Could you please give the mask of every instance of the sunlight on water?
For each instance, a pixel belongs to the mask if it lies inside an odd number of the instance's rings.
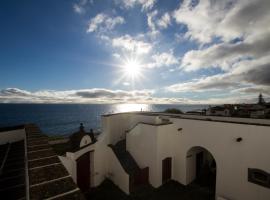
[[[138,111],[149,111],[150,109],[148,104],[118,104],[117,106],[116,104],[116,108],[115,112],[123,112]]]

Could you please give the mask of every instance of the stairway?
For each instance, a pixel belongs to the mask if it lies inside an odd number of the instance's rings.
[[[22,140],[17,142],[5,144],[0,146],[0,196],[4,198],[5,200],[5,197],[9,197],[11,199],[24,199],[26,198],[26,194],[25,171],[25,152],[24,141]]]
[[[134,175],[136,173],[140,171],[140,169],[136,162],[129,152],[126,149],[126,140],[122,140],[120,141],[114,145],[109,145],[112,149],[122,166],[125,171],[130,175]]]

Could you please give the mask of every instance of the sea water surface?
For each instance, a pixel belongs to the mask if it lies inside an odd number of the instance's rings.
[[[3,127],[16,125],[30,123],[34,123],[38,125],[45,134],[52,135],[68,135],[78,130],[79,124],[82,123],[84,124],[86,130],[92,129],[96,130],[100,129],[101,125],[101,115],[105,114],[122,112],[135,111],[163,111],[168,108],[176,108],[181,110],[185,112],[193,110],[198,110],[209,107],[206,105],[194,105],[150,104],[0,104],[0,127]]]

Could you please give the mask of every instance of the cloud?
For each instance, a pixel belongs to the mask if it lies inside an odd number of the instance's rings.
[[[63,91],[47,90],[42,90],[34,92],[23,90],[16,88],[9,88],[0,90],[0,103],[112,103],[131,102],[135,101],[144,102],[148,98],[152,96],[154,92],[153,90],[135,90],[131,91],[117,90],[112,90],[100,88],[87,89],[81,90],[67,90]]]
[[[78,2],[73,4],[73,8],[74,12],[80,14],[84,14],[85,12],[85,5],[86,7],[87,3],[89,3],[93,4],[93,0],[79,0]]]
[[[162,19],[157,20],[157,24],[160,28],[164,29],[168,27],[171,23],[171,17],[169,13],[165,13],[161,18]]]
[[[184,0],[180,5],[173,15],[177,23],[186,25],[188,29],[186,36],[201,43],[209,43],[218,36],[224,41],[229,41],[235,38],[248,37],[253,37],[265,31],[270,19],[269,11],[270,5],[270,1],[266,0],[238,0],[210,1],[212,0],[199,1],[197,5],[193,5],[193,0]]]
[[[85,98],[112,98],[122,99],[120,98],[143,97],[148,96],[152,94],[152,91],[147,90],[137,91],[132,91],[114,90],[114,91],[106,89],[91,89],[89,90],[85,90],[76,92],[75,94],[78,96]]]
[[[148,34],[153,38],[155,38],[159,33],[159,32],[156,27],[156,16],[158,15],[158,11],[156,10],[153,11],[148,13],[147,14],[147,23],[150,30],[150,32]]]
[[[114,17],[110,17],[107,15],[103,13],[100,13],[95,16],[95,17],[91,19],[88,27],[87,32],[94,32],[98,31],[102,32],[106,32],[106,31],[114,29],[115,26],[125,23],[125,22],[124,18],[120,16]]]
[[[149,63],[146,65],[148,68],[163,67],[167,67],[178,64],[179,62],[178,60],[174,55],[172,50],[168,52],[159,53],[152,55],[152,58],[153,62]]]
[[[245,60],[235,63],[233,69],[229,71],[224,73],[193,80],[188,82],[174,84],[167,87],[166,86],[166,90],[173,92],[186,92],[190,91],[197,92],[203,92],[209,90],[217,90],[222,91],[226,89],[233,91],[252,91],[256,92],[269,93],[269,92],[264,92],[268,89],[270,91],[270,56],[266,56],[259,59]],[[252,90],[249,88],[257,88]]]
[[[143,11],[145,10],[149,10],[153,8],[153,7],[156,2],[156,0],[115,0],[118,4],[122,5],[123,8],[128,9],[132,8],[137,5],[140,5],[141,6]]]
[[[215,44],[207,48],[200,50],[192,50],[186,53],[185,54],[182,60],[182,67],[188,71],[197,70],[201,68],[219,67],[225,70],[229,70],[232,65],[236,62],[240,61],[244,59],[257,59],[269,54],[270,50],[270,31],[259,36],[255,39],[248,38],[244,41],[239,42],[235,43],[225,43]]]
[[[247,87],[233,90],[232,92],[235,93],[240,94],[238,93],[243,94],[255,94],[264,93],[262,94],[270,96],[270,86],[253,86],[251,87]]]
[[[268,100],[270,96],[269,91],[269,87],[259,88],[251,88],[242,88],[238,90],[233,91],[234,96],[228,97],[211,98],[203,99],[199,100],[195,99],[180,97],[154,97],[155,91],[153,90],[136,90],[132,91],[116,90],[111,90],[102,88],[98,88],[79,90],[67,90],[63,91],[47,90],[42,90],[34,92],[23,90],[16,88],[9,88],[0,90],[0,103],[101,103],[99,104],[108,103],[135,103],[158,104],[211,104],[234,103],[251,103],[257,101],[257,94],[254,95],[253,92],[261,92],[263,91],[265,99]],[[239,93],[246,94],[239,97]]]
[[[28,96],[31,96],[31,93],[25,90],[23,90],[16,88],[8,88],[4,90],[1,90],[0,92],[1,96],[15,96],[13,97],[18,96],[26,96],[24,97]]]
[[[241,92],[241,94],[248,94],[261,92],[268,94],[268,90],[270,85],[270,42],[270,30],[267,25],[270,20],[269,10],[270,6],[270,1],[262,0],[249,0],[251,1],[239,0],[212,1],[208,0],[204,1],[199,1],[197,5],[192,5],[192,1],[185,0],[173,14],[173,16],[177,23],[186,25],[188,30],[184,35],[181,35],[180,39],[185,39],[189,38],[196,41],[200,44],[199,49],[186,52],[181,60],[180,68],[190,72],[202,69],[220,68],[223,73],[215,75],[192,80],[184,83],[177,83],[167,87],[166,90],[173,92],[199,92],[215,90],[226,93],[231,92]]]
[[[132,52],[136,54],[146,54],[150,52],[152,48],[152,44],[143,41],[139,39],[134,38],[129,35],[125,35],[123,36],[117,37],[112,39],[112,46],[115,47],[122,49],[122,50]]]
[[[74,4],[73,6],[74,12],[79,13],[77,14],[82,14],[84,12],[84,8],[77,4]]]
[[[203,92],[207,90],[221,90],[239,87],[241,86],[241,83],[237,82],[234,81],[230,76],[226,75],[217,75],[213,76],[210,76],[205,78],[201,78],[196,80],[194,80],[187,82],[174,84],[167,87],[165,89],[171,92],[190,92],[188,91],[197,92]]]

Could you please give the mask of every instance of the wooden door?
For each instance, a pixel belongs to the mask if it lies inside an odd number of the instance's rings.
[[[149,184],[149,167],[147,167],[142,169],[141,169],[136,173],[134,175],[130,176],[130,191],[132,192],[136,190],[136,188],[140,187],[140,186]]]
[[[77,184],[79,188],[83,191],[85,191],[89,190],[90,186],[90,154],[91,153],[87,152],[77,159]]]
[[[172,158],[170,157],[166,158],[162,161],[162,183],[164,183],[170,180],[171,178],[171,174],[172,162]]]

